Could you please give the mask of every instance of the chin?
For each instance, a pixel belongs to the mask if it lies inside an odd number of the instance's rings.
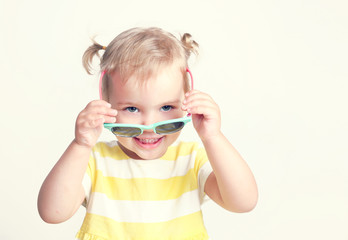
[[[133,146],[134,152],[138,157],[138,159],[147,160],[157,159],[163,156],[166,152],[170,144],[169,145],[167,141],[166,136],[162,136],[157,142],[153,143],[147,143],[145,144],[141,142],[137,138],[133,138],[133,142],[134,142]]]

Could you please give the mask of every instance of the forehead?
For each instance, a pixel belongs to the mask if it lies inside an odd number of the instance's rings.
[[[111,99],[114,103],[131,102],[148,105],[161,104],[170,101],[176,101],[181,100],[184,94],[184,81],[182,73],[179,68],[169,66],[157,69],[151,76],[145,78],[141,78],[137,76],[132,76],[124,82],[116,71],[111,76],[112,85],[111,83],[110,95]]]

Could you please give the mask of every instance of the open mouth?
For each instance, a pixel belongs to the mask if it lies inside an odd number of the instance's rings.
[[[156,138],[140,138],[134,137],[135,142],[140,146],[144,148],[150,149],[151,148],[156,148],[162,141],[164,137]]]

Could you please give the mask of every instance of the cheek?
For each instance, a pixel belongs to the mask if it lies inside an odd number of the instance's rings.
[[[167,135],[166,134],[166,138],[168,146],[167,147],[177,140],[177,139],[179,136],[181,132],[180,131],[175,133]]]
[[[116,137],[118,141],[118,142],[122,143],[122,145],[129,143],[131,141],[128,141],[132,138],[128,138],[116,136]]]
[[[132,138],[118,137],[117,135],[117,138],[118,142],[122,145],[124,149],[123,150],[128,156],[132,157],[131,155],[131,151],[135,150],[133,149],[133,145],[134,146],[132,142]]]
[[[179,107],[167,113],[166,114],[168,119],[172,119],[179,118],[183,117],[186,113],[187,112],[182,111]]]

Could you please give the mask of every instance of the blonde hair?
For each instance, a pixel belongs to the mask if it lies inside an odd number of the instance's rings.
[[[89,75],[91,74],[92,62],[96,55],[100,58],[100,72],[107,71],[103,80],[103,96],[107,96],[110,83],[108,73],[117,72],[122,80],[126,81],[132,76],[144,80],[151,76],[159,68],[163,66],[167,66],[174,63],[178,66],[183,75],[184,81],[184,90],[187,91],[190,89],[186,71],[188,67],[188,60],[192,52],[198,55],[198,44],[193,40],[191,34],[185,33],[179,41],[174,35],[159,28],[133,28],[123,32],[113,39],[107,47],[102,46],[93,40],[93,44],[85,52],[83,56],[83,65]],[[99,50],[105,50],[104,54],[100,57]]]

